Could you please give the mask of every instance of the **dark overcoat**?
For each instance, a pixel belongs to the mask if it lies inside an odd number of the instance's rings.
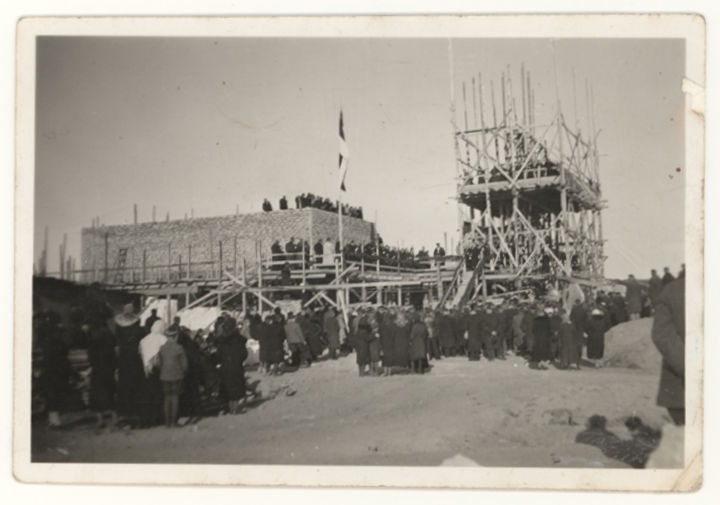
[[[114,338],[107,326],[102,323],[91,327],[88,342],[88,360],[91,367],[90,381],[89,404],[91,410],[97,412],[103,412],[114,408],[116,387],[115,379],[116,359]]]
[[[685,283],[684,278],[680,278],[666,285],[658,297],[652,330],[652,339],[662,356],[662,365],[659,391],[657,401],[658,405],[670,408],[684,408],[685,404],[684,392],[685,372]]]
[[[604,335],[610,326],[607,316],[603,314],[601,315],[591,315],[587,322],[586,331],[588,335],[587,346],[587,357],[590,359],[602,359],[604,355]]]
[[[410,332],[409,349],[409,357],[411,361],[425,359],[427,358],[427,348],[428,330],[426,324],[422,321],[416,321],[412,323]]]
[[[545,314],[535,316],[533,323],[532,331],[533,339],[533,343],[531,351],[532,360],[536,362],[553,360],[551,345],[552,331],[550,318]]]
[[[409,322],[403,326],[395,325],[395,329],[393,341],[394,344],[393,349],[394,365],[400,367],[408,367],[410,359],[409,350],[410,326]]]

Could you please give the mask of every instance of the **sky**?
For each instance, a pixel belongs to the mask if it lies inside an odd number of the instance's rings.
[[[492,79],[498,93],[501,72],[509,72],[518,87],[521,64],[532,74],[539,120],[548,119],[554,111],[556,72],[562,110],[568,122],[586,131],[585,79],[592,85],[600,155],[600,179],[607,208],[603,213],[607,277],[648,276],[650,268],[677,270],[684,259],[683,95],[680,88],[685,64],[682,39],[399,39],[55,37],[38,40],[36,108],[35,259],[41,255],[44,227],[49,229],[49,271],[58,270],[58,245],[67,232],[69,254],[79,257],[81,228],[89,226],[96,215],[106,225],[132,223],[134,203],[139,207],[139,221],[150,221],[154,205],[159,219],[179,219],[192,212],[197,217],[261,211],[261,201],[308,192],[338,198],[338,114],[342,108],[350,160],[343,202],[363,206],[366,219],[374,221],[387,244],[430,248],[446,234],[457,243],[458,215],[455,197],[455,168],[451,124],[451,96],[455,97],[456,121],[462,121],[462,82],[481,73],[486,87]]]

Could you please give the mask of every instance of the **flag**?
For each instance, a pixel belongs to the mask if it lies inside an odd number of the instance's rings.
[[[340,182],[340,189],[346,192],[345,179],[348,167],[348,148],[345,140],[342,109],[339,118],[339,139],[340,143],[339,152],[339,160]]]

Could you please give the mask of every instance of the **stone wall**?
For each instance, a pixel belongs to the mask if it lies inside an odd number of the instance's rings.
[[[126,225],[107,226],[83,229],[81,238],[82,274],[80,278],[85,282],[104,281],[107,249],[108,282],[113,282],[120,249],[127,248],[127,257],[122,274],[124,281],[142,281],[143,255],[145,259],[145,280],[174,280],[186,277],[188,256],[191,260],[191,277],[218,278],[221,256],[223,269],[241,271],[243,257],[249,270],[253,269],[256,262],[256,248],[269,257],[271,243],[277,238],[283,246],[291,237],[307,240],[312,244],[319,239],[338,238],[338,214],[312,208],[307,208],[249,214]],[[343,216],[344,241],[366,242],[374,240],[374,225],[361,219]]]

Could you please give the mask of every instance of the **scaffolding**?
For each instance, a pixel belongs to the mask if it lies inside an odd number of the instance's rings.
[[[520,86],[514,86],[509,69],[501,75],[498,101],[494,81],[485,89],[480,73],[462,84],[462,125],[457,124],[454,102],[452,106],[452,123],[457,175],[457,197],[460,208],[462,243],[468,269],[476,273],[477,295],[488,296],[489,284],[499,285],[505,290],[516,289],[538,280],[592,282],[602,278],[604,261],[601,213],[604,205],[600,185],[596,127],[594,123],[592,92],[586,81],[585,133],[580,129],[575,92],[575,126],[569,125],[562,111],[556,76],[554,112],[548,121],[536,118],[535,98],[530,74],[522,65],[520,73]]]

